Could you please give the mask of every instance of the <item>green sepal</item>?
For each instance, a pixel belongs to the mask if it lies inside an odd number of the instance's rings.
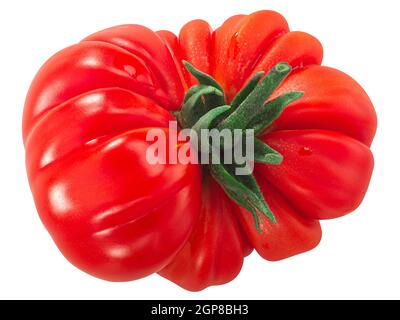
[[[212,86],[218,89],[223,92],[223,89],[215,79],[209,75],[197,69],[188,62],[186,61],[182,61],[187,70],[198,80],[200,84]]]
[[[282,95],[271,101],[265,104],[260,112],[253,116],[251,120],[248,125],[248,128],[254,129],[256,135],[262,132],[266,128],[272,124],[282,113],[287,106],[293,102],[301,98],[305,94],[302,92],[293,91],[295,92],[290,92]]]
[[[231,103],[232,111],[236,110],[239,105],[245,100],[250,93],[254,90],[265,73],[262,70],[261,72],[257,72],[252,78],[243,88],[235,97]]]
[[[221,106],[213,109],[211,110],[200,118],[196,123],[196,124],[192,126],[192,131],[196,133],[198,138],[201,138],[201,131],[203,129],[210,129],[214,128],[216,124],[220,119],[223,115],[229,111],[231,107],[228,105],[224,105],[226,106]],[[211,153],[212,148],[210,145],[208,140],[204,141],[200,139],[199,143],[200,145],[198,150],[210,150]]]
[[[201,85],[209,86],[213,87],[223,93],[220,95],[205,95],[204,97],[206,109],[208,111],[214,108],[226,105],[224,94],[224,90],[214,78],[207,74],[197,69],[188,62],[183,60],[182,62],[188,71],[198,80]],[[186,95],[185,99],[186,101],[188,95],[193,94],[190,89]]]
[[[276,89],[284,80],[292,70],[291,66],[286,63],[279,63],[271,70],[261,82],[259,82],[252,92],[247,97],[237,108],[237,109],[220,123],[218,127],[221,130],[225,128],[234,129],[244,129],[248,128],[248,124],[254,115],[258,114],[261,108],[267,100]]]
[[[178,117],[178,119],[182,127],[187,128],[191,127],[205,114],[209,111],[206,106],[202,99],[202,98],[206,96],[210,96],[223,97],[223,92],[216,88],[212,86],[204,85],[198,85],[191,88],[188,92],[185,98],[185,102],[180,111]]]
[[[260,227],[260,220],[258,216],[257,212],[253,206],[240,195],[235,193],[235,192],[228,190],[224,188],[225,191],[231,199],[235,201],[238,205],[248,210],[252,215],[255,226],[257,232],[261,233],[262,231]]]
[[[243,175],[237,176],[239,180],[252,190],[256,195],[257,197],[255,200],[251,199],[251,203],[268,219],[273,223],[275,224],[276,223],[276,219],[273,213],[266,202],[263,195],[261,190],[255,178],[252,174],[248,174],[250,175]]]
[[[194,94],[198,91],[203,87],[208,87],[205,85],[197,84],[199,85],[195,85],[190,88],[185,95],[184,99],[184,103],[186,103],[193,95]]]
[[[281,164],[283,160],[283,156],[278,152],[260,140],[256,138],[254,141],[254,161],[258,163],[262,163],[272,165],[279,165]]]
[[[276,220],[273,214],[265,200],[256,180],[253,175],[235,175],[234,170],[238,167],[235,165],[210,164],[210,171],[212,175],[225,191],[232,196],[233,200],[250,211],[253,215],[257,230],[260,231],[259,226],[259,222],[257,214],[257,210],[274,223],[276,223]]]

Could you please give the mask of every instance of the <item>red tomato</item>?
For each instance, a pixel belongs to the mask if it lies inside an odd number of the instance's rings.
[[[303,32],[290,32],[286,20],[277,12],[261,11],[248,15],[233,16],[214,32],[205,21],[198,20],[186,23],[178,37],[167,31],[154,32],[140,25],[123,25],[101,31],[56,54],[40,69],[29,90],[24,110],[23,129],[28,177],[40,217],[64,256],[77,267],[99,278],[114,281],[134,280],[156,272],[186,289],[195,291],[232,281],[240,271],[244,258],[255,248],[263,258],[273,261],[283,259],[312,249],[319,243],[321,236],[320,220],[340,217],[356,209],[366,193],[373,169],[373,157],[369,148],[376,132],[377,121],[373,105],[365,92],[352,78],[337,70],[322,66],[322,47],[317,39]],[[150,129],[159,128],[168,134],[168,123],[174,119],[171,111],[180,110],[185,95],[198,81],[183,65],[182,60],[188,61],[196,68],[214,77],[224,90],[226,100],[229,104],[258,71],[268,72],[281,61],[290,64],[294,70],[274,92],[268,101],[293,91],[302,91],[304,96],[290,104],[276,121],[260,134],[260,139],[284,157],[281,165],[256,164],[255,173],[262,195],[274,214],[275,224],[258,211],[259,231],[254,224],[254,216],[219,185],[209,171],[196,164],[149,164],[144,156],[151,143],[145,140]],[[177,150],[184,145],[171,146]]]

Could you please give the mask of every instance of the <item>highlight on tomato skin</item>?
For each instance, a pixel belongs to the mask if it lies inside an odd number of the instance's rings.
[[[131,281],[156,273],[187,290],[198,291],[232,281],[241,271],[244,260],[253,250],[265,260],[278,261],[312,250],[320,243],[322,232],[320,221],[338,218],[356,210],[367,192],[374,166],[374,159],[370,148],[377,130],[377,117],[372,102],[360,84],[343,72],[323,65],[323,47],[319,40],[306,32],[292,31],[282,14],[264,9],[251,14],[230,17],[215,30],[204,20],[188,21],[178,35],[166,30],[155,32],[144,26],[130,24],[112,27],[95,33],[53,55],[37,73],[27,94],[22,122],[28,178],[39,216],[62,254],[76,267],[93,276],[109,281]],[[147,139],[148,133],[155,128],[170,137],[170,121],[177,121],[179,129],[254,129],[257,144],[254,172],[246,178],[239,177],[228,164],[165,163],[150,164],[145,157],[151,143]],[[165,143],[177,152],[184,146],[168,139]]]

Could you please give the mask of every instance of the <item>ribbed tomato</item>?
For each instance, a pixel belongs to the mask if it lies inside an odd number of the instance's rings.
[[[372,103],[360,85],[344,73],[321,65],[323,52],[318,40],[304,32],[291,32],[285,19],[274,11],[261,11],[251,14],[231,17],[214,32],[205,20],[191,21],[182,28],[179,38],[169,31],[154,32],[140,25],[116,26],[91,35],[79,43],[60,51],[46,62],[33,81],[26,100],[23,121],[23,129],[28,177],[40,217],[60,250],[71,263],[94,276],[111,281],[126,281],[140,278],[156,272],[185,288],[194,291],[231,281],[239,273],[245,256],[255,248],[264,259],[276,261],[313,249],[322,237],[319,220],[340,217],[356,209],[366,193],[373,169],[373,158],[370,148],[377,126],[376,116]],[[256,163],[254,178],[242,180],[228,172],[224,166],[216,167],[177,163],[149,164],[144,155],[151,142],[145,138],[154,127],[170,134],[169,122],[177,118],[182,127],[192,127],[197,105],[205,108],[195,120],[200,120],[223,105],[230,108],[215,126],[219,128],[241,129],[256,128],[260,150],[272,150],[272,155],[283,159]],[[235,187],[226,182],[227,177],[235,180]],[[184,143],[171,146],[178,150]]]

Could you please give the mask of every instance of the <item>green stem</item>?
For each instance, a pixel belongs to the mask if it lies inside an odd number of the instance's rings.
[[[256,135],[260,133],[281,115],[285,107],[302,96],[303,92],[292,92],[286,93],[269,102],[268,100],[276,89],[291,72],[291,66],[285,62],[277,64],[263,79],[264,72],[256,73],[252,78],[235,97],[230,105],[226,104],[223,88],[215,79],[184,61],[187,70],[198,80],[199,84],[192,87],[186,94],[182,108],[179,112],[174,113],[182,128],[192,128],[192,132],[200,140],[197,146],[199,152],[207,152],[209,156],[216,155],[219,160],[226,149],[234,155],[234,144],[227,146],[222,143],[219,150],[210,145],[210,136],[203,138],[202,129],[216,129],[220,131],[226,129],[231,130],[240,129],[244,132],[250,128],[250,134]],[[265,199],[255,178],[249,168],[248,163],[240,164],[235,161],[231,164],[217,163],[212,163],[208,165],[209,172],[225,191],[228,196],[239,205],[248,210],[254,220],[257,231],[261,232],[260,223],[260,214],[276,224],[276,220]],[[267,165],[280,165],[283,160],[283,156],[263,142],[254,136],[254,161]],[[249,174],[243,175],[237,174],[237,169],[244,171]]]
[[[262,106],[265,102],[288,75],[291,71],[291,66],[286,63],[279,63],[274,67],[237,108],[234,112],[221,122],[218,127],[221,130],[225,128],[234,129],[246,129],[250,120],[250,116],[257,114]]]

